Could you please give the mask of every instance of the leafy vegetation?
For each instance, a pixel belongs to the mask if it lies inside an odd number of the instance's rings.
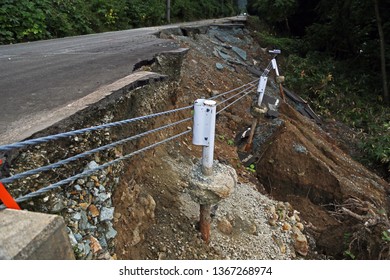
[[[390,242],[390,236],[388,231],[383,231],[382,234],[382,240],[387,241],[385,242]]]
[[[250,164],[248,167],[246,167],[247,170],[253,173],[256,173],[256,166],[254,164]]]
[[[250,18],[250,23],[254,28],[256,37],[262,46],[272,48],[276,47],[282,49],[283,54],[279,61],[282,65],[282,70],[286,77],[286,86],[309,100],[317,112],[325,117],[337,119],[349,125],[360,132],[360,149],[365,152],[365,156],[361,159],[365,164],[385,167],[390,173],[390,113],[386,70],[390,67],[390,7],[383,1],[369,1],[353,0],[341,1],[331,0],[297,1],[283,0],[277,1],[249,0],[249,12],[260,16]],[[281,5],[289,6],[281,13],[280,9]],[[268,16],[263,16],[265,11],[268,11]],[[376,7],[379,13],[375,13]]]
[[[88,1],[78,0],[1,0],[0,11],[0,44],[5,44],[69,36],[147,26],[158,25],[166,22],[166,0],[92,0]],[[201,0],[197,1],[183,0],[171,0],[171,16],[174,22],[234,15],[238,12],[235,0]]]

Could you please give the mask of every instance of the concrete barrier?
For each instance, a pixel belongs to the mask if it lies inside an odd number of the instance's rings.
[[[74,260],[75,258],[66,230],[63,218],[59,216],[32,212],[5,209],[7,210],[0,211],[0,259],[39,260]]]

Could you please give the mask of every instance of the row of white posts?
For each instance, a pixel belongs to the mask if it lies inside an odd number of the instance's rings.
[[[197,99],[194,104],[193,129],[193,144],[198,145],[203,147],[202,152],[202,174],[205,176],[212,176],[213,172],[214,148],[217,103],[213,100],[201,99]],[[211,205],[200,205],[200,230],[202,234],[202,238],[208,243],[210,234],[210,224],[211,220],[210,215],[210,209]],[[258,106],[261,105],[263,99],[268,78],[269,71],[266,70],[260,78],[257,91],[258,97]],[[276,72],[276,76],[279,77],[279,72],[276,60],[276,55],[280,54],[281,50],[271,50],[270,53],[275,55],[271,61],[272,67]]]

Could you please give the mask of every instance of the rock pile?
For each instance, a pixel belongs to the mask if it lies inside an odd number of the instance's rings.
[[[114,239],[117,233],[113,226],[115,209],[111,198],[113,191],[118,183],[123,164],[115,164],[102,171],[97,172],[90,176],[75,181],[22,204],[22,208],[39,212],[57,214],[63,216],[71,243],[75,253],[77,259],[110,259],[113,253]],[[108,131],[101,131],[97,133],[87,133],[58,142],[54,145],[50,143],[38,145],[19,153],[14,161],[10,172],[16,174],[55,162],[61,159],[69,157],[108,143],[112,141],[112,134]],[[64,179],[87,170],[95,169],[101,164],[121,155],[120,147],[95,154],[95,155],[84,160],[79,160],[47,172],[28,177],[13,183],[11,187],[14,197],[18,197],[24,194],[37,190]],[[109,112],[103,116],[105,122],[109,122],[112,118]]]
[[[62,203],[67,205],[64,216],[67,225],[67,229],[69,237],[77,258],[82,259],[110,259],[113,251],[114,242],[117,232],[113,226],[115,211],[111,198],[113,189],[119,181],[119,177],[110,178],[113,169],[109,169],[84,179],[79,179],[69,192],[66,193]],[[99,165],[94,161],[90,161],[85,169],[87,170],[96,168]]]

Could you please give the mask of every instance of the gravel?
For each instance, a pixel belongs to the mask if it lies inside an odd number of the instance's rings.
[[[293,240],[290,232],[281,230],[281,222],[272,227],[268,221],[271,214],[269,210],[271,205],[275,205],[278,203],[261,194],[256,190],[254,185],[248,184],[238,184],[231,196],[226,199],[222,200],[219,204],[211,225],[211,239],[209,245],[217,251],[222,259],[235,259],[239,260],[254,259],[291,259],[296,257],[293,247]],[[185,191],[181,196],[183,213],[189,218],[193,218],[199,216],[199,207]],[[226,232],[224,227],[219,225],[226,224],[226,221],[231,224],[232,230],[230,234],[222,233]]]

